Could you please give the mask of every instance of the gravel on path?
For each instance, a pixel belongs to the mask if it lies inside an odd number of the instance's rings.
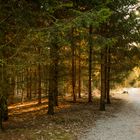
[[[120,110],[114,114],[106,117],[106,116],[99,118],[96,122],[96,126],[95,126],[88,131],[85,135],[80,138],[80,140],[140,140],[140,89],[136,89],[132,88],[134,89],[128,89],[128,94],[121,94],[121,93],[114,95],[119,99],[123,99],[125,103],[123,104],[125,105],[121,106]],[[118,107],[119,109],[119,106]],[[105,116],[105,113],[104,114]]]

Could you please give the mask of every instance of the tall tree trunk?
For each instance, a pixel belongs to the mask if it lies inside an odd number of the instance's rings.
[[[105,97],[106,93],[105,86],[105,60],[106,62],[105,57],[105,48],[101,48],[101,90],[100,103],[100,109],[101,111],[105,111]]]
[[[75,50],[74,39],[73,34],[74,36],[74,28],[72,28],[72,39],[71,43],[72,55],[72,92],[73,98],[73,102],[76,102],[76,95],[75,91],[76,83],[76,69],[75,66],[76,68],[75,63],[76,65],[75,60]]]
[[[30,66],[29,71],[29,99],[33,98],[32,97],[32,71]]]
[[[22,104],[24,101],[24,68],[21,74],[21,82],[22,80],[21,89],[22,87],[21,94],[22,94],[21,99]]]
[[[26,72],[26,86],[27,90],[26,88],[27,92],[27,98],[29,98],[29,91],[30,93],[29,86],[29,72],[27,67]]]
[[[54,59],[55,55],[54,57],[55,54],[53,46],[51,46],[50,49],[50,59],[49,74],[49,93],[48,98],[49,96],[48,107],[48,113],[49,115],[53,115],[54,113],[54,93],[55,89],[54,88],[55,84],[54,79],[55,78],[54,75]]]
[[[21,82],[21,102],[25,101],[24,100],[24,68],[23,71],[21,73],[21,78],[20,76],[21,80],[20,78]]]
[[[42,95],[41,90],[41,65],[39,61],[38,68],[38,104],[41,104],[41,93]],[[38,54],[41,55],[41,48],[39,46],[38,50]]]
[[[9,86],[10,88],[9,84],[9,80],[7,74],[7,69],[5,64],[0,64],[0,129],[3,130],[3,120],[6,121],[8,120],[8,106],[7,102],[9,91]]]
[[[93,29],[92,25],[90,25],[89,32],[89,81],[88,85],[89,83],[88,94],[88,102],[92,102],[92,85],[91,87],[92,83],[91,85],[92,79],[92,46],[93,48],[92,43],[93,45],[92,41],[93,43],[92,34],[92,29],[93,31],[92,27]]]
[[[7,58],[5,51],[6,50],[1,50],[0,53],[0,60],[2,60],[0,64],[0,128],[2,131],[3,127],[2,123],[3,119],[5,121],[7,121],[9,117],[8,114],[8,104],[7,102],[10,90],[10,83],[8,75],[8,70],[6,61],[4,61],[4,58]]]
[[[20,94],[19,93],[19,82],[18,73],[16,76],[16,95]]]
[[[56,55],[55,53],[54,66],[54,79],[55,85],[54,98],[54,105],[57,106],[58,106],[58,62],[59,58],[58,49],[58,45],[56,44],[54,44],[55,51]]]
[[[37,82],[38,84],[37,80],[38,82],[37,74],[37,68],[35,68],[34,77],[34,84],[35,96],[36,97],[38,93],[38,85]]]
[[[11,83],[9,84],[11,84],[10,88],[11,86],[10,91],[10,104],[13,104],[14,102],[15,88],[16,83],[15,76],[16,75],[12,75],[11,78]]]
[[[8,88],[10,87],[9,84],[9,79],[7,74],[8,70],[6,65],[7,64],[3,65],[3,72],[2,73],[3,77],[2,81],[3,79],[3,84],[2,88],[3,86],[2,93],[3,91],[2,96],[3,94],[2,98],[3,110],[3,120],[6,121],[7,121],[9,117],[8,114],[8,103],[7,102],[9,94],[10,89]]]
[[[45,81],[45,89],[46,95],[48,95],[49,83],[49,79],[48,81],[49,77],[48,71],[49,73],[48,65],[46,65],[45,68],[45,76],[46,74]]]
[[[0,129],[3,130],[3,126],[2,117],[2,110],[0,106]]]
[[[104,80],[105,94],[105,99],[107,99],[107,79],[108,81],[107,76],[107,46],[105,46],[104,49]]]
[[[41,104],[41,66],[39,62],[38,67],[38,104]]]
[[[48,109],[48,113],[49,115],[53,115],[54,113],[54,106],[58,105],[58,45],[54,43],[54,45],[52,42],[52,46],[50,48],[50,59],[51,63],[50,61],[49,74],[49,100]],[[54,42],[57,40],[52,41]]]
[[[79,56],[78,61],[78,71],[79,69],[78,78],[78,97],[81,98],[81,54],[80,45],[79,47],[79,53],[78,58]]]
[[[111,56],[110,47],[107,47],[107,54],[106,52],[107,56],[107,68],[106,73],[107,71],[106,78],[106,96],[107,104],[110,104],[111,103],[110,98],[110,61],[111,57],[110,59]]]

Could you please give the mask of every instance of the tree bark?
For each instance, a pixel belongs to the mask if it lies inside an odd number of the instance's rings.
[[[93,29],[92,25],[90,25],[89,32],[89,86],[88,91],[89,89],[88,94],[88,102],[92,102],[92,85],[91,87],[92,83],[91,85],[92,81],[92,46],[93,48],[92,43],[93,41],[92,36],[92,29],[93,31],[92,27]]]
[[[41,104],[41,93],[42,95],[41,90],[41,66],[39,62],[38,67],[38,104]]]
[[[37,68],[35,68],[34,77],[34,89],[35,93],[34,94],[36,95],[34,95],[36,98],[38,91],[37,82],[38,84],[37,80],[38,82],[37,73]]]
[[[107,46],[105,46],[103,52],[104,50],[104,80],[105,94],[105,99],[107,99],[107,79],[108,81],[107,76]]]
[[[30,92],[29,87],[29,72],[27,67],[26,72],[26,86],[27,90],[26,88],[27,92],[27,98],[29,98],[29,90]]]
[[[29,71],[29,98],[31,101],[32,95],[32,71],[30,66]]]
[[[38,104],[41,104],[41,93],[42,95],[41,90],[41,65],[39,61],[38,68]],[[39,46],[38,51],[39,55],[41,55],[41,48]]]
[[[81,98],[81,54],[80,45],[79,47],[79,53],[78,58],[79,56],[78,61],[78,71],[79,69],[78,78],[78,97]]]
[[[75,66],[76,68],[75,63],[75,49],[74,42],[73,38],[75,38],[73,36],[74,32],[74,28],[72,28],[72,38],[70,39],[72,39],[71,43],[72,55],[72,92],[73,98],[73,102],[76,102],[76,95],[75,91],[76,81],[76,70]]]
[[[15,89],[16,85],[15,87],[16,84],[15,75],[12,75],[11,77],[11,81],[10,86],[11,84],[10,88],[11,86],[10,91],[11,91],[10,94],[10,104],[11,104],[15,103],[12,101],[14,101]]]
[[[2,73],[3,77],[2,82],[3,80],[2,84],[3,82],[2,88],[3,86],[2,93],[3,91],[2,96],[3,111],[3,120],[6,121],[9,119],[8,112],[8,105],[7,101],[9,94],[10,90],[9,87],[10,87],[9,83],[9,79],[7,73],[8,69],[7,69],[6,65],[3,65],[3,68]]]
[[[21,101],[23,104],[24,98],[24,68],[23,71],[21,73],[21,78],[20,76],[21,80]]]
[[[105,97],[106,93],[105,86],[105,48],[101,48],[101,90],[100,103],[100,109],[101,111],[105,111]]]
[[[7,69],[5,64],[0,64],[0,129],[3,130],[3,121],[7,121],[9,117],[8,114],[8,106],[7,101],[10,89],[9,90],[10,85],[9,84],[9,80],[7,74]]]
[[[48,113],[49,115],[53,115],[54,113],[54,93],[55,89],[54,88],[55,84],[54,79],[55,78],[54,75],[54,59],[55,55],[54,57],[55,54],[53,46],[51,46],[50,49],[50,59],[49,74],[49,92],[48,97],[49,95],[48,108]]]
[[[54,98],[54,105],[57,106],[58,106],[58,62],[59,58],[58,49],[58,45],[56,44],[54,44],[55,50],[56,55],[55,53],[54,66],[54,79],[55,85]]]
[[[49,100],[48,109],[48,113],[49,115],[53,115],[54,113],[54,106],[58,105],[58,45],[54,42],[57,40],[54,40],[51,47],[50,48],[50,60],[49,75]]]
[[[111,59],[110,61],[111,57],[110,59],[111,56],[110,47],[107,47],[107,68],[106,73],[107,71],[106,78],[106,96],[107,104],[110,104],[111,103],[110,98],[110,63]]]

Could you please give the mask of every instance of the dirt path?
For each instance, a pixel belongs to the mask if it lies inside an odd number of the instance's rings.
[[[130,88],[132,89],[128,89],[129,94],[118,94],[116,98],[121,99],[123,99],[125,103],[123,104],[125,105],[121,106],[120,110],[113,115],[114,116],[105,117],[105,116],[98,119],[96,123],[96,127],[94,127],[87,132],[84,137],[80,138],[80,140],[140,140],[140,89],[134,89]]]

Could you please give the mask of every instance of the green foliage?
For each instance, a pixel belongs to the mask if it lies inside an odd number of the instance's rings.
[[[87,1],[83,0],[80,0],[78,4],[81,6],[83,6],[87,8],[88,9],[92,9],[96,10],[101,8],[105,6],[109,1],[110,3],[110,0],[99,0],[101,1],[97,0],[85,0]]]
[[[0,67],[4,65],[5,63],[6,62],[2,59],[0,59]]]
[[[100,52],[101,47],[109,46],[112,50],[111,54],[112,62],[116,64],[111,64],[112,77],[114,76],[117,82],[121,82],[128,72],[132,70],[135,65],[138,65],[139,61],[138,62],[134,61],[139,59],[139,49],[136,49],[133,44],[134,42],[138,44],[140,40],[139,25],[139,17],[135,13],[133,8],[138,1],[136,0],[80,0],[77,7],[73,7],[72,1],[52,0],[10,0],[4,1],[0,0],[0,62],[0,66],[7,64],[11,68],[6,72],[11,76],[13,71],[11,69],[15,69],[14,71],[18,74],[24,70],[33,67],[33,70],[35,70],[39,64],[43,67],[45,65],[49,69],[48,67],[50,63],[50,46],[52,50],[56,44],[58,48],[58,55],[60,56],[59,67],[60,75],[59,82],[66,85],[67,80],[71,78],[71,69],[71,40],[73,40],[76,52],[75,57],[77,64],[78,58],[78,48],[81,52],[81,65],[83,72],[82,78],[86,81],[87,71],[88,46],[89,32],[89,26],[92,25],[93,29],[93,36],[90,41],[92,41],[93,47],[93,51],[94,61],[98,64],[94,64],[94,68],[96,68],[98,72],[95,81],[99,80]],[[75,30],[73,36],[70,34],[73,27]],[[130,64],[130,58],[134,62]],[[5,85],[3,82],[3,90]],[[66,82],[63,82],[64,79]]]

